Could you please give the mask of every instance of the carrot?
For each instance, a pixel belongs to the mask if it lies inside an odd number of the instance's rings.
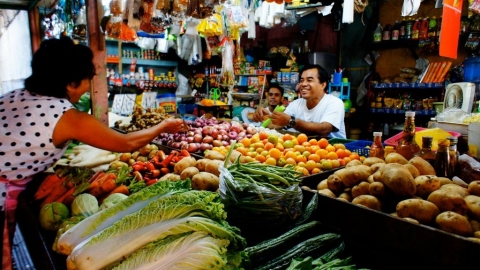
[[[437,82],[443,82],[444,78],[445,80],[446,75],[450,68],[452,64],[452,62],[450,61],[448,61],[444,69],[442,70],[438,79]]]
[[[41,205],[42,207],[46,204],[51,203],[57,200],[69,190],[62,184],[61,184],[57,186],[52,190],[52,191],[44,200]]]
[[[102,194],[109,193],[113,191],[117,186],[117,185],[114,179],[109,178],[109,179],[106,180],[101,184],[100,189],[102,192]]]
[[[68,189],[68,191],[64,193],[61,197],[56,200],[56,202],[59,202],[64,204],[68,206],[72,203],[74,198],[73,193],[75,190],[74,186],[73,188]]]
[[[87,191],[90,191],[101,185],[103,182],[109,178],[117,177],[112,173],[103,173],[103,174],[99,176],[91,182],[90,181],[90,185],[87,189]]]
[[[33,197],[37,200],[43,199],[47,197],[56,185],[62,184],[64,179],[63,180],[55,174],[50,174],[45,177],[45,178],[39,187]]]
[[[110,195],[116,193],[121,193],[126,195],[130,195],[128,194],[130,193],[127,186],[122,184],[123,185],[118,186],[112,191],[107,195]]]

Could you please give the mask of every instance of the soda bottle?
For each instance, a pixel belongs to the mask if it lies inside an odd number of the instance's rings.
[[[411,34],[411,39],[414,40],[418,40],[419,38],[420,23],[418,19],[417,18],[413,24]]]
[[[374,32],[373,41],[376,43],[381,42],[382,38],[382,30],[381,25],[379,22],[376,29]]]
[[[428,17],[424,17],[426,18],[423,18],[420,24],[419,31],[419,35],[418,39],[420,40],[424,40],[427,39],[428,35],[429,22]]]
[[[405,40],[406,38],[406,20],[405,22],[404,18],[400,24],[399,31],[399,40]]]
[[[436,35],[437,29],[437,23],[436,16],[432,16],[434,17],[430,18],[428,25],[428,33],[427,35],[429,39],[433,42],[434,42],[437,34]]]
[[[383,159],[384,159],[384,148],[382,142],[382,132],[373,132],[374,139],[372,144],[370,148],[370,152],[369,156],[372,157],[377,157]]]
[[[392,29],[391,40],[399,40],[400,34],[400,25],[398,21],[399,20],[397,20],[394,25]]]
[[[408,40],[412,39],[412,34],[413,22],[412,18],[409,18],[407,22],[406,21],[405,35],[405,39]]]
[[[415,140],[415,131],[416,133],[415,124],[415,111],[407,111],[405,114],[406,117],[402,137],[398,143],[396,150],[396,152],[403,156],[405,159],[409,160],[413,157],[415,153],[417,153],[421,150]]]
[[[389,22],[388,21],[383,29],[382,35],[382,39],[383,41],[387,41],[391,39],[391,30],[392,32],[391,26]]]

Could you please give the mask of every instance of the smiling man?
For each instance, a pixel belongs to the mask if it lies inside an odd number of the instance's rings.
[[[319,65],[308,65],[301,71],[299,85],[299,90],[302,98],[297,99],[290,103],[284,113],[276,112],[271,113],[272,124],[276,126],[283,126],[310,135],[319,135],[324,137],[337,138],[346,138],[344,119],[345,114],[344,107],[342,100],[337,97],[326,93],[328,88],[329,78],[328,72]],[[262,121],[265,115],[271,114],[264,108],[258,108],[255,112],[254,121]]]

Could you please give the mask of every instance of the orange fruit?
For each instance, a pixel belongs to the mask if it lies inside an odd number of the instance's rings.
[[[304,162],[298,162],[297,165],[299,167],[304,167],[305,168],[306,167],[306,163]]]
[[[346,164],[344,165],[349,164],[347,163],[351,161],[350,157],[344,157],[343,159],[345,163]]]
[[[316,174],[321,172],[321,169],[317,168],[313,168],[315,169],[312,169],[311,174]]]
[[[294,146],[294,142],[291,140],[285,140],[283,144],[283,147],[286,148],[293,148]]]
[[[340,166],[345,166],[346,164],[344,159],[340,158],[338,160],[340,164]]]
[[[256,160],[262,163],[266,161],[266,157],[262,155],[257,155],[255,158]]]
[[[311,171],[316,168],[317,168],[317,165],[315,161],[311,160],[307,161],[305,164],[305,168],[306,166],[307,170]]]
[[[241,143],[247,148],[250,146],[251,142],[252,141],[248,138],[244,137],[244,139],[243,137],[241,141],[240,139],[240,143]]]
[[[285,148],[284,147],[281,143],[277,143],[276,148],[280,150],[280,151],[284,151]]]
[[[317,150],[322,149],[317,145],[312,145],[314,146],[307,147],[307,151],[312,152],[310,153],[315,153]]]
[[[237,147],[239,148],[235,149],[243,155],[246,156],[247,152],[247,148],[243,147]]]
[[[308,161],[308,158],[311,154],[311,152],[307,151],[305,151],[301,154],[304,155],[307,159]]]
[[[286,152],[284,156],[286,157],[284,158],[291,158],[295,160],[297,155],[292,151],[290,150]]]
[[[353,160],[354,159],[360,160],[360,155],[359,157],[358,153],[353,152],[349,157]]]
[[[259,135],[258,133],[253,135],[252,136],[250,139],[251,143],[255,143],[260,141]]]
[[[277,160],[275,158],[271,157],[269,157],[269,159],[268,157],[264,163],[267,164],[274,166],[278,165],[277,164]]]
[[[280,150],[276,148],[273,148],[269,150],[269,155],[273,158],[278,159],[283,156],[282,150],[281,152]]]
[[[260,154],[264,151],[266,151],[262,148],[258,148],[254,150],[259,154]]]
[[[320,156],[317,154],[310,154],[308,157],[309,162],[311,160],[317,162],[321,161],[320,160]]]
[[[328,151],[325,149],[320,149],[316,151],[315,154],[316,154],[321,157],[319,158],[321,159],[326,159],[327,157]]]
[[[258,155],[258,153],[253,151],[249,152],[248,151],[247,156],[254,158]]]
[[[284,141],[291,140],[293,139],[293,136],[290,134],[284,134],[282,137],[283,142]]]
[[[315,139],[310,139],[309,141],[310,145],[317,145],[318,143],[319,142]]]
[[[331,160],[332,168],[336,168],[340,167],[340,163],[338,159],[334,159],[336,160]]]
[[[340,143],[335,144],[333,146],[337,149],[346,149],[345,145]]]
[[[329,145],[329,143],[327,139],[323,138],[321,138],[318,142],[318,146],[324,149]]]
[[[307,150],[306,149],[304,146],[300,145],[294,145],[293,149],[296,151],[298,151],[302,153]]]
[[[333,160],[337,160],[338,158],[337,153],[335,152],[329,152],[327,155],[327,159]]]
[[[259,139],[261,140],[268,139],[269,134],[265,131],[262,131],[258,133],[259,135]]]
[[[301,162],[305,162],[304,163],[308,160],[307,159],[306,157],[302,155],[298,155],[296,158],[297,163]]]
[[[285,163],[288,164],[293,165],[297,165],[297,163],[295,159],[290,157],[291,158],[286,158]]]
[[[301,145],[302,145],[306,147],[310,147],[310,143],[308,141],[306,142],[301,143]]]
[[[342,158],[345,157],[345,150],[341,148],[338,148],[336,151],[336,153],[338,157],[338,158]]]
[[[264,149],[268,151],[269,150],[275,147],[276,146],[272,143],[269,142],[265,144]]]
[[[352,153],[350,150],[346,149],[345,150],[345,156],[350,156]]]
[[[303,144],[303,143],[308,141],[308,138],[306,134],[301,133],[301,135],[300,133],[297,137],[297,140],[299,144]]]
[[[260,154],[266,157],[269,155],[269,152],[265,150],[263,150]]]
[[[309,171],[305,168],[304,167],[296,166],[295,169],[297,171],[301,173],[302,173],[303,176],[307,176],[310,175]]]
[[[328,145],[324,148],[329,152],[335,152],[336,150],[334,146],[329,144],[330,145]]]
[[[360,156],[360,161],[362,162],[367,158],[365,156]]]

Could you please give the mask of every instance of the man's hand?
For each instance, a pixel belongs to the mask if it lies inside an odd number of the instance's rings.
[[[285,113],[279,112],[274,111],[271,115],[271,120],[273,125],[284,127],[284,126],[288,126],[291,116]]]
[[[253,121],[258,122],[263,122],[266,118],[270,117],[270,114],[267,109],[266,109],[262,107],[258,107],[254,112]]]

